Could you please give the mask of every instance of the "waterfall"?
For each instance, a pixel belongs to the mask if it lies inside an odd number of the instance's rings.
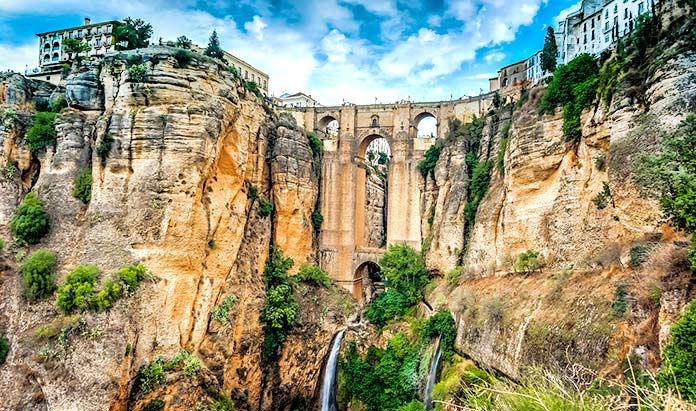
[[[324,377],[322,385],[321,398],[321,411],[336,411],[335,386],[338,357],[342,340],[344,334],[344,330],[341,330],[334,338],[330,354],[326,363],[324,373]]]
[[[441,356],[440,338],[438,335],[436,349],[434,354],[431,360],[431,364],[427,382],[424,394],[424,401],[426,409],[429,411],[433,409],[432,394],[433,389],[436,382],[436,376],[439,363]]]

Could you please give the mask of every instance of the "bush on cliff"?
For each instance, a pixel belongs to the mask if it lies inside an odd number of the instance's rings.
[[[73,196],[81,201],[86,204],[91,200],[92,184],[92,174],[91,169],[85,168],[78,172],[74,180]]]
[[[49,231],[49,221],[47,212],[44,210],[43,205],[34,192],[31,192],[27,194],[15,213],[10,222],[10,228],[17,241],[21,243],[37,244],[41,239]]]
[[[55,281],[54,277],[57,265],[57,261],[55,253],[48,250],[41,249],[33,252],[23,263],[20,270],[22,275],[21,282],[22,283],[23,295],[27,300],[35,300],[49,295],[55,288]]]
[[[4,364],[9,353],[10,347],[9,340],[4,336],[0,336],[0,365]]]
[[[50,112],[37,112],[32,126],[28,131],[25,137],[31,153],[35,155],[49,147],[55,145],[57,138],[57,134],[54,123],[55,123],[56,113]]]
[[[670,331],[671,340],[663,351],[662,355],[664,363],[663,371],[658,376],[658,380],[662,386],[674,388],[685,398],[691,401],[696,401],[696,300],[694,300],[688,305],[687,309],[680,319],[673,325]]]
[[[300,269],[300,271],[296,274],[294,278],[298,281],[315,284],[315,286],[319,286],[328,288],[332,286],[333,284],[332,280],[329,277],[328,273],[321,269],[321,268],[314,265],[307,264],[303,264]]]
[[[439,335],[441,348],[442,357],[446,362],[455,354],[454,347],[457,331],[454,319],[452,315],[449,311],[441,310],[428,319],[424,328],[422,331],[422,337],[426,342],[431,338]]]
[[[62,285],[58,288],[56,302],[59,309],[65,313],[69,313],[76,309],[84,311],[90,308],[95,294],[95,283],[100,273],[99,267],[93,265],[79,265],[72,270],[65,278]]]
[[[288,332],[294,327],[297,315],[298,307],[294,300],[291,283],[287,273],[294,264],[292,259],[284,257],[280,249],[274,247],[269,256],[264,271],[264,279],[266,287],[266,299],[265,304],[261,311],[260,320],[263,325],[264,337],[262,352],[262,361],[267,364],[277,356],[282,345],[286,340]]]

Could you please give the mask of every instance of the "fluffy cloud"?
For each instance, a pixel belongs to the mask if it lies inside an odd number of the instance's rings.
[[[316,97],[324,104],[339,104],[344,100],[357,103],[388,102],[402,99],[433,100],[478,93],[488,75],[506,55],[496,46],[514,40],[520,26],[530,24],[544,0],[521,0],[513,5],[507,0],[444,0],[440,8],[434,8],[428,2],[415,0],[410,2],[363,0],[191,0],[126,0],[97,3],[84,0],[45,0],[33,3],[19,0],[0,0],[0,23],[17,32],[22,32],[11,24],[13,15],[41,19],[52,16],[58,10],[70,10],[76,12],[75,24],[84,16],[92,16],[94,21],[132,16],[151,22],[154,28],[153,41],[186,35],[198,44],[205,45],[212,30],[217,30],[223,47],[269,74],[271,93],[304,91]],[[0,39],[0,68],[23,69],[25,64],[36,64],[33,33],[26,33],[28,45],[4,44]],[[355,6],[360,6],[373,15],[369,20],[357,20],[352,11]],[[481,48],[492,48],[477,62],[473,61]]]
[[[18,72],[23,72],[27,68],[31,70],[37,66],[39,57],[38,50],[38,42],[24,45],[14,46],[4,44],[0,44],[0,56],[2,56],[2,60],[0,62],[0,70],[10,70]]]

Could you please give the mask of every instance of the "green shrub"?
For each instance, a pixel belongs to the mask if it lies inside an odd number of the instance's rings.
[[[543,266],[543,258],[536,251],[529,250],[518,255],[513,265],[513,270],[516,272],[531,272],[535,271],[539,269]]]
[[[615,289],[614,298],[612,302],[611,307],[613,315],[617,318],[623,318],[623,317],[627,310],[628,305],[628,301],[627,299],[628,295],[627,290],[625,285],[619,283]]]
[[[469,193],[468,200],[465,206],[464,212],[465,220],[467,224],[467,236],[471,231],[475,223],[476,214],[480,203],[487,192],[490,181],[490,173],[492,166],[491,162],[485,161],[478,161],[476,157],[473,153],[468,153],[466,159],[470,172],[471,179],[468,189]]]
[[[12,181],[17,174],[18,174],[19,170],[17,161],[7,161],[5,165],[1,170],[0,168],[0,175],[6,179]]]
[[[212,393],[213,401],[211,405],[211,411],[235,411],[235,407],[233,402],[229,398],[222,394],[218,393]]]
[[[458,284],[463,272],[464,268],[461,266],[456,266],[456,267],[448,272],[445,276],[445,278],[447,282],[450,286],[454,286]]]
[[[258,210],[258,215],[262,217],[266,217],[270,216],[273,212],[274,210],[274,206],[273,202],[272,202],[267,199],[263,197],[259,197],[258,199],[259,203]]]
[[[312,214],[312,225],[315,230],[319,230],[320,229],[323,222],[323,217],[320,211],[318,210],[314,210]]]
[[[162,400],[156,399],[154,399],[147,403],[142,409],[142,411],[160,411],[164,410],[165,406],[165,404]]]
[[[103,164],[105,162],[109,155],[112,149],[114,138],[109,133],[105,133],[102,138],[96,150],[97,154],[101,159]]]
[[[105,280],[101,290],[94,297],[92,303],[92,308],[98,312],[104,312],[111,308],[114,302],[118,300],[123,295],[123,285],[119,282],[117,282],[110,278]]]
[[[228,322],[228,317],[233,305],[237,302],[238,298],[234,295],[230,295],[225,297],[222,302],[211,311],[211,318],[219,322],[225,326]]]
[[[85,168],[77,173],[74,182],[73,197],[77,198],[86,204],[91,200],[92,184],[92,174],[91,169]]]
[[[307,139],[308,137],[310,147],[312,151],[314,157],[320,157],[322,153],[323,148],[323,144],[321,139],[313,132],[307,132]]]
[[[454,347],[457,331],[454,319],[452,315],[449,311],[440,310],[436,314],[429,318],[422,332],[422,338],[426,341],[435,336],[440,336],[440,343],[442,356],[443,360],[448,361],[455,355]]]
[[[135,393],[148,393],[166,382],[166,378],[164,368],[164,359],[160,357],[149,364],[142,366],[137,375],[133,391]]]
[[[694,348],[694,341],[696,341],[696,299],[687,306],[686,310],[680,319],[671,327],[670,334],[670,341],[662,352],[663,362],[664,362],[663,371],[658,374],[658,382],[664,387],[676,389],[684,398],[692,401],[696,401],[696,351]]]
[[[0,365],[4,364],[9,353],[10,349],[10,344],[8,339],[4,336],[0,336]]]
[[[185,68],[190,64],[193,59],[193,54],[191,51],[180,49],[175,52],[173,56],[176,61],[176,67],[181,68]]]
[[[140,82],[144,81],[146,72],[146,67],[142,64],[136,64],[128,68],[128,77],[131,81],[136,82]]]
[[[492,324],[500,324],[504,320],[505,316],[505,308],[503,303],[498,299],[493,297],[483,301],[481,305],[481,309],[483,313],[484,317],[486,321]]]
[[[20,243],[37,244],[46,233],[47,235],[49,228],[49,220],[48,215],[44,209],[43,205],[34,192],[31,192],[27,194],[10,221],[10,228],[14,236]]]
[[[287,274],[288,270],[295,264],[291,258],[285,258],[280,250],[276,248],[271,251],[264,270],[264,279],[266,286],[266,301],[260,315],[260,320],[263,325],[264,333],[264,340],[262,350],[262,361],[266,364],[277,356],[280,348],[286,339],[288,333],[294,326],[297,315],[298,307],[294,300],[291,283]]]
[[[630,261],[630,265],[634,267],[638,267],[647,261],[648,256],[653,247],[649,245],[643,244],[638,244],[640,245],[635,245],[631,247],[629,253]]]
[[[411,305],[405,295],[395,291],[389,290],[380,294],[371,302],[367,306],[363,315],[366,320],[379,327],[383,327],[391,320],[404,315],[408,310]]]
[[[436,143],[427,150],[424,155],[424,159],[418,163],[417,168],[421,174],[424,179],[429,175],[434,176],[434,170],[437,162],[441,154],[442,146],[436,142]]]
[[[37,112],[32,126],[28,131],[25,138],[32,154],[37,154],[48,147],[56,144],[57,138],[57,132],[55,128],[55,122],[56,114],[51,112]]]
[[[606,169],[606,156],[603,154],[601,154],[594,158],[594,162],[596,167],[599,171],[605,171]]]
[[[243,85],[245,89],[249,91],[258,97],[259,99],[263,99],[263,95],[256,82],[252,81],[243,81]]]
[[[67,99],[61,96],[57,98],[50,102],[50,108],[52,112],[57,113],[61,112],[64,109],[68,107]]]
[[[332,280],[329,277],[328,273],[323,270],[315,265],[307,264],[303,264],[300,269],[298,273],[295,275],[295,279],[302,282],[311,283],[317,286],[322,286],[328,288],[332,286],[333,284]]]
[[[423,299],[423,288],[430,282],[430,277],[423,258],[421,254],[411,247],[405,244],[395,244],[389,246],[388,250],[380,260],[380,266],[385,280],[385,284],[387,288],[403,294],[411,306]]]
[[[62,285],[58,289],[56,303],[59,309],[65,313],[69,313],[76,309],[85,311],[91,308],[95,294],[95,283],[100,274],[99,268],[94,265],[79,265],[72,270],[65,278]]]
[[[601,210],[605,208],[609,205],[609,201],[612,199],[610,190],[609,186],[607,182],[603,182],[603,190],[595,196],[592,200],[593,204],[595,205],[597,209]]]
[[[116,276],[121,283],[125,292],[134,292],[140,282],[146,278],[147,272],[146,267],[141,264],[137,265],[127,265],[121,268],[116,274]]]
[[[497,155],[496,162],[499,173],[502,177],[504,174],[504,159],[507,149],[509,142],[509,132],[511,128],[512,123],[509,121],[505,123],[503,128],[501,140],[499,145],[499,149]]]
[[[55,279],[54,277],[57,266],[56,254],[48,250],[40,249],[33,252],[22,264],[20,270],[22,275],[21,284],[22,282],[23,296],[28,300],[35,300],[46,296],[53,292],[55,288]]]
[[[602,67],[599,74],[598,87],[597,93],[598,95],[604,103],[606,108],[609,108],[617,85],[619,77],[623,69],[623,65],[613,59],[605,63]]]

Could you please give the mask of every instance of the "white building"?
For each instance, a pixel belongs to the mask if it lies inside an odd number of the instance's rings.
[[[557,34],[557,41],[559,48],[559,62],[566,64],[580,53],[586,53],[598,55],[603,51],[615,44],[618,39],[629,34],[635,27],[639,16],[651,10],[653,0],[583,0],[580,9],[568,15],[565,20],[559,23]]]
[[[278,97],[277,100],[278,105],[286,107],[320,107],[321,105],[314,99],[311,96],[301,92],[297,92],[299,93],[291,94],[285,93]]]
[[[539,51],[527,59],[526,63],[527,71],[527,78],[531,83],[532,86],[537,85],[543,78],[548,77],[549,73],[545,72],[541,67],[541,55],[543,51]]]

